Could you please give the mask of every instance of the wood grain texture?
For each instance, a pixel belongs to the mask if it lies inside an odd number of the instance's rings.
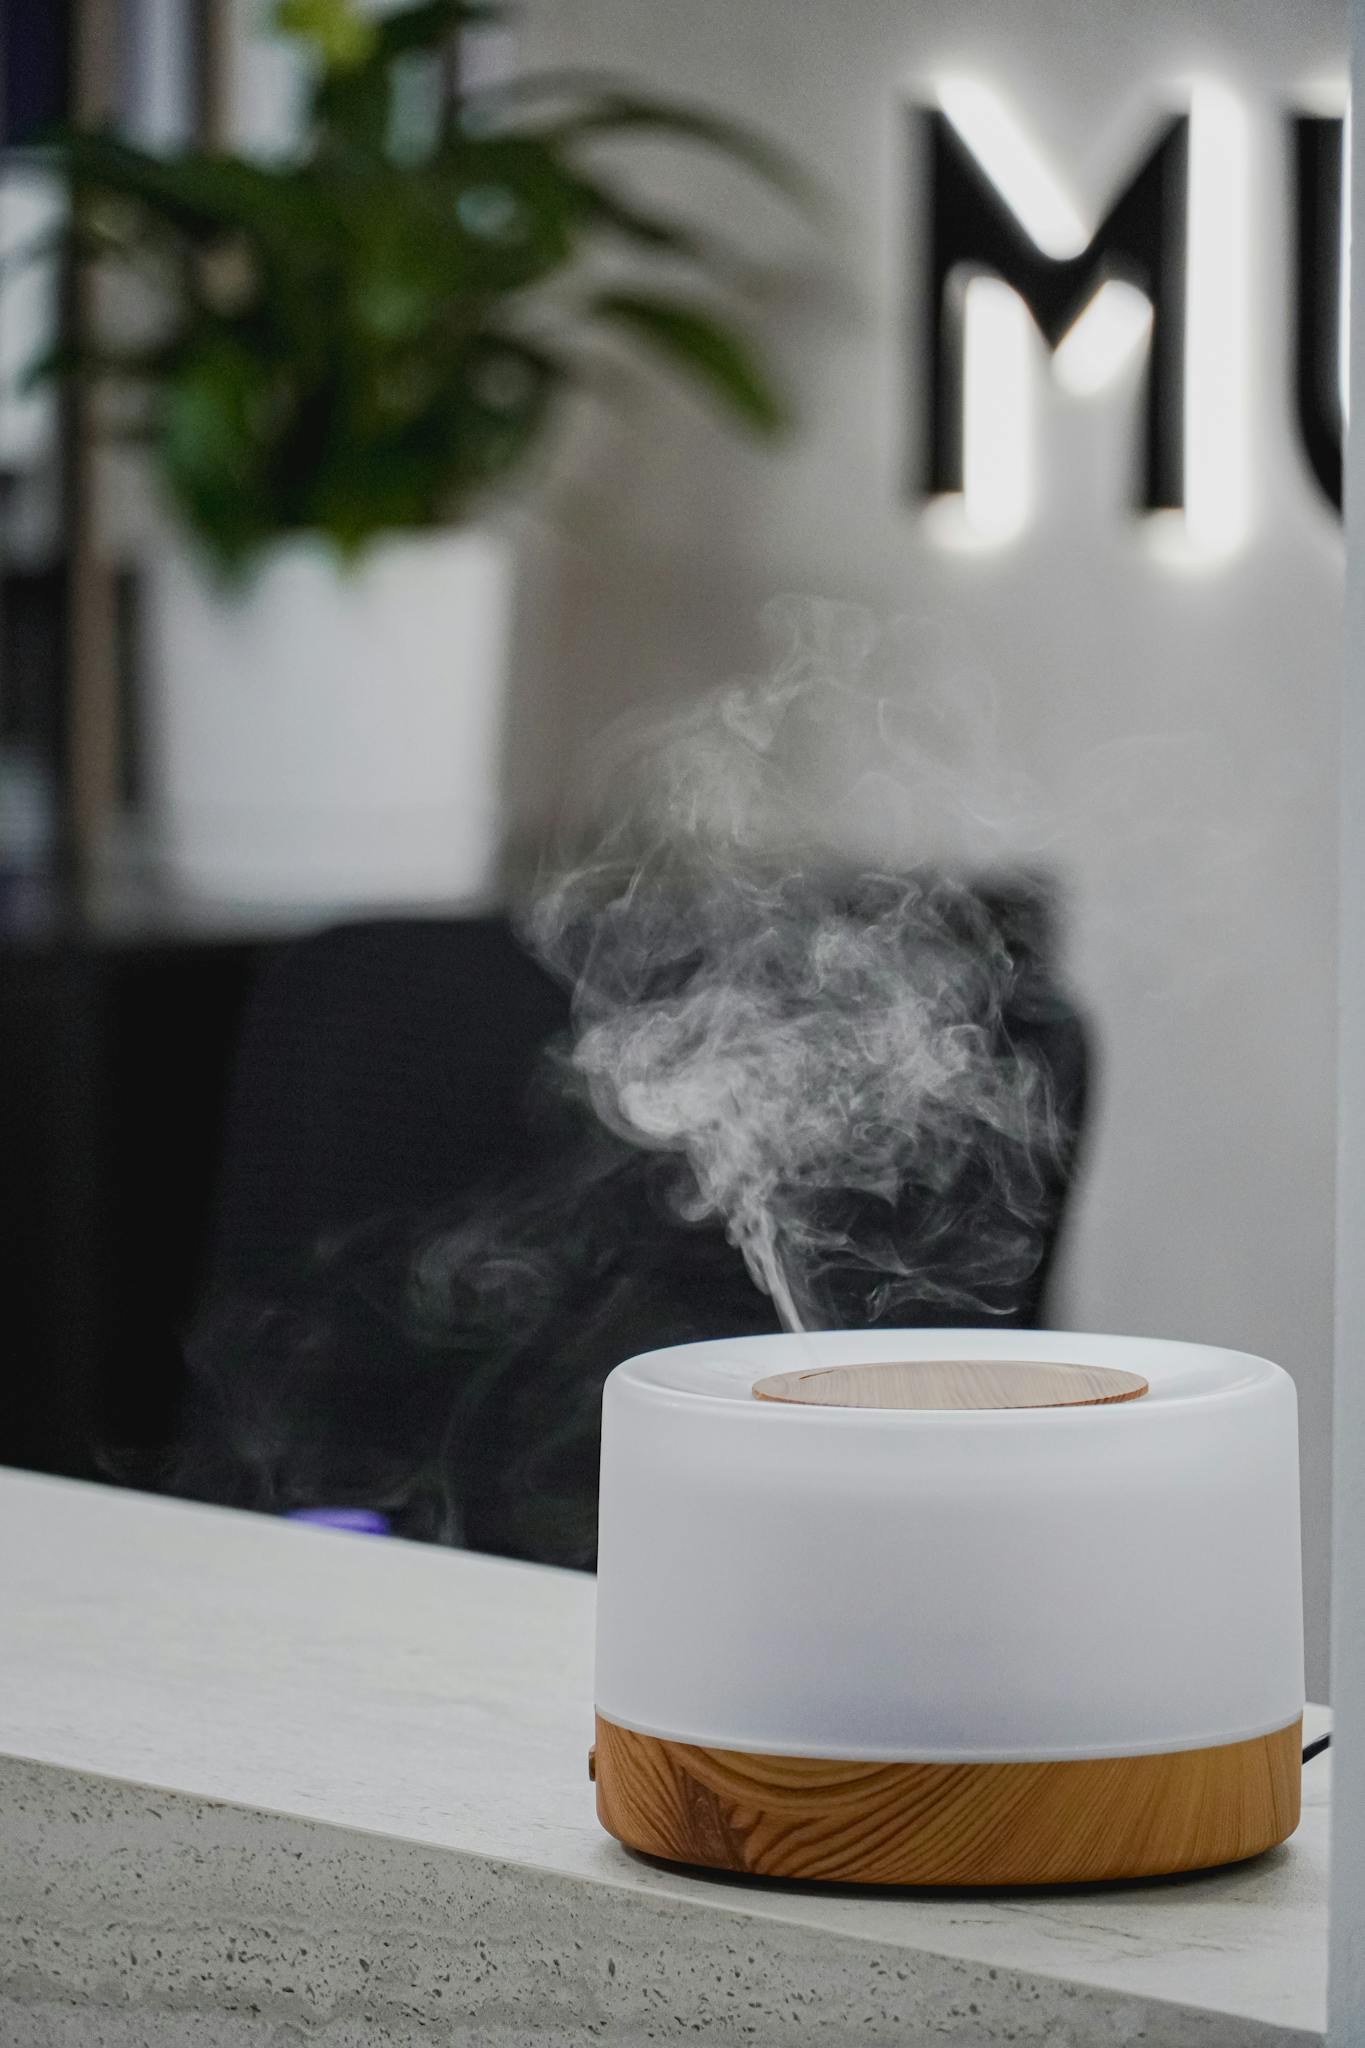
[[[755,1754],[697,1747],[634,1733],[598,1715],[595,1759],[598,1815],[604,1828],[627,1846],[668,1860],[758,1875],[844,1883],[959,1887],[1065,1883],[1166,1874],[1241,1861],[1285,1839],[1299,1823],[1301,1775],[1301,1720],[1271,1735],[1226,1745],[1156,1755],[1028,1763],[876,1763]]]
[[[926,1360],[867,1363],[780,1373],[756,1381],[752,1390],[758,1399],[811,1405],[902,1410],[974,1410],[1108,1404],[1137,1398],[1148,1392],[1148,1382],[1138,1374],[1110,1368],[1062,1362],[1015,1360]]]

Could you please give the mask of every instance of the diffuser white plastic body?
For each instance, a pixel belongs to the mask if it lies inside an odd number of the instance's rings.
[[[1256,1852],[1296,1824],[1303,1681],[1296,1410],[1293,1382],[1274,1364],[1239,1353],[1149,1340],[1046,1333],[918,1330],[748,1339],[656,1351],[622,1365],[607,1382],[603,1416],[597,1670],[599,1811],[613,1833],[656,1853],[789,1875],[987,1883],[1180,1868]],[[1059,1363],[1133,1375],[1141,1397],[1024,1407],[891,1408],[755,1398],[754,1383],[776,1374],[926,1360]],[[656,1777],[642,1804],[669,1807],[661,1822],[641,1813],[641,1770]]]

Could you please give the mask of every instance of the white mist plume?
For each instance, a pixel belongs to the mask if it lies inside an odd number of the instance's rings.
[[[838,1326],[1027,1314],[1032,1280],[1063,1205],[1085,1074],[1081,1025],[1056,980],[1037,890],[982,881],[982,867],[1020,866],[994,820],[1020,809],[979,693],[927,702],[935,744],[918,749],[867,685],[879,638],[866,614],[802,605],[774,676],[716,693],[676,719],[617,730],[602,760],[606,826],[589,854],[545,884],[525,921],[532,946],[573,991],[572,1031],[538,1072],[527,1120],[535,1141],[475,1192],[421,1218],[390,1214],[314,1248],[278,1299],[226,1296],[201,1320],[188,1351],[193,1401],[176,1471],[183,1490],[271,1509],[337,1499],[384,1509],[408,1533],[583,1565],[594,1559],[598,1389],[618,1359],[655,1344],[765,1329],[772,1320],[714,1226],[722,1225],[787,1324]],[[813,813],[844,826],[861,790],[866,814],[902,805],[923,864],[838,854],[813,826]],[[882,736],[873,790],[864,778],[868,724]],[[709,1227],[680,1243],[676,1217]]]
[[[838,609],[801,637],[774,679],[730,687],[664,725],[636,725],[619,736],[606,767],[612,822],[590,856],[542,889],[527,922],[531,944],[575,988],[573,1063],[603,1121],[635,1143],[679,1158],[673,1205],[688,1220],[719,1218],[791,1328],[827,1318],[842,1277],[861,1276],[861,1313],[884,1316],[898,1297],[991,1313],[993,1289],[1015,1283],[1037,1264],[1045,1196],[1065,1143],[1054,1118],[1047,1069],[1010,1025],[1042,996],[1039,963],[968,878],[849,867],[813,831],[792,763],[816,726],[851,715],[855,701],[837,672],[866,653],[862,616]]]

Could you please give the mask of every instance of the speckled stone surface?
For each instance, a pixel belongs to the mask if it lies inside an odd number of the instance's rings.
[[[583,1762],[591,1725],[591,1581],[578,1577],[0,1473],[0,2043],[7,2048],[385,2048],[390,2044],[709,2043],[1015,2043],[1020,2048],[1281,2048],[1323,2038],[1327,1760],[1308,1767],[1305,1823],[1292,1844],[1240,1869],[1163,1883],[1003,1896],[874,1894],[753,1884],[670,1871],[627,1855],[597,1830]]]

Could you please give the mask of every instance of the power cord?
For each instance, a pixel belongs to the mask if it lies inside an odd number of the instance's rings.
[[[1330,1733],[1321,1736],[1304,1747],[1302,1754],[1302,1763],[1306,1764],[1329,1747],[1332,1739]]]

